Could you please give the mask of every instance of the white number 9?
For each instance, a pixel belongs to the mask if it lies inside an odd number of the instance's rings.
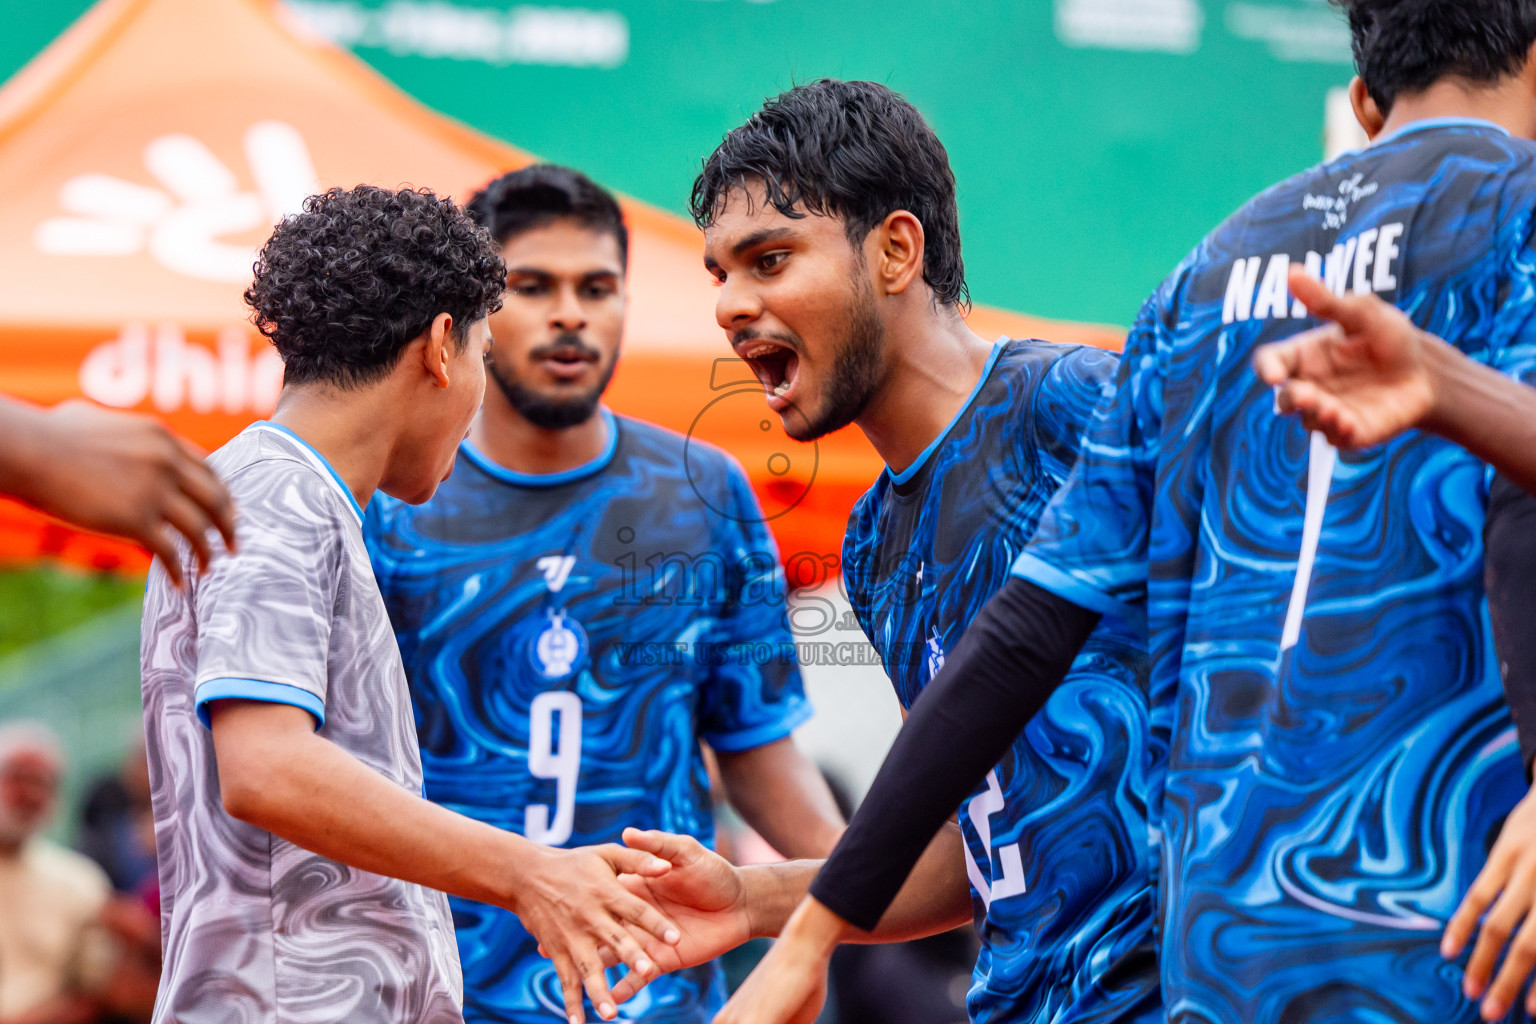
[[[582,707],[580,697],[571,691],[550,691],[539,694],[531,703],[528,767],[531,776],[542,779],[554,779],[557,784],[556,807],[552,823],[548,805],[534,804],[525,807],[525,835],[529,840],[548,846],[560,845],[569,839],[573,831],[575,802],[580,765],[582,734]],[[558,712],[559,718],[558,745],[555,741],[553,720]]]

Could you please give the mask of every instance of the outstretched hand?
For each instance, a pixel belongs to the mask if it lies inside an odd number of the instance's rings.
[[[1481,1015],[1485,1021],[1498,1021],[1507,1015],[1536,970],[1536,862],[1536,794],[1527,795],[1508,816],[1484,866],[1445,930],[1441,952],[1448,958],[1457,958],[1475,935],[1476,943],[1465,972],[1464,991],[1469,998],[1482,1000]],[[1536,989],[1526,999],[1527,1012],[1536,1015]],[[1493,977],[1502,954],[1504,963]]]
[[[215,555],[208,534],[215,529],[232,552],[236,545],[234,511],[226,487],[205,463],[199,450],[147,417],[106,411],[76,400],[45,411],[14,403],[4,403],[2,416],[9,436],[6,451],[0,454],[0,477],[4,490],[48,513],[79,526],[137,541],[159,557],[174,585],[183,584],[183,567],[169,531],[180,533],[189,542],[201,568],[206,569]]]
[[[1333,322],[1287,340],[1261,347],[1254,356],[1254,366],[1261,379],[1277,388],[1277,404],[1281,412],[1298,414],[1308,429],[1320,431],[1338,448],[1357,449],[1381,443],[1408,429],[1422,425],[1435,408],[1435,392],[1430,363],[1433,347],[1444,344],[1416,327],[1402,311],[1372,295],[1339,296],[1299,268],[1290,270],[1290,291],[1315,316]]]
[[[635,980],[630,995],[658,974],[653,956],[681,941],[678,927],[662,913],[620,883],[620,875],[654,880],[672,871],[672,864],[651,854],[613,844],[569,850],[551,849],[542,853],[540,861],[521,872],[517,880],[517,896],[512,909],[539,944],[540,952],[553,962],[561,984],[566,1011],[571,1024],[583,1024],[583,989],[605,1021],[617,1016],[616,1004],[623,999],[610,991],[603,969],[610,964],[624,962]]]
[[[629,891],[645,900],[679,927],[682,940],[674,945],[647,944],[647,949],[662,974],[705,963],[744,943],[753,935],[743,884],[736,867],[692,837],[651,830],[625,829],[623,836],[626,846],[669,862],[673,869],[659,876],[623,875],[621,881]],[[615,1000],[621,1002],[631,997],[648,981],[631,970],[612,990]]]

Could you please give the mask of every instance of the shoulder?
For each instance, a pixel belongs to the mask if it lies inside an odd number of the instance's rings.
[[[94,915],[111,895],[111,884],[105,872],[85,855],[40,838],[31,844],[27,853],[29,865],[35,877],[54,892],[62,903],[85,915]]]
[[[648,461],[675,473],[681,466],[694,488],[718,488],[747,487],[747,478],[744,470],[736,459],[720,448],[696,437],[684,435],[652,423],[626,416],[615,415],[621,434],[619,453],[633,469],[634,463]]]
[[[1011,377],[1011,385],[1001,397],[1021,417],[1032,417],[1043,407],[1094,407],[1113,383],[1120,358],[1114,353],[1083,345],[1065,345],[1036,340],[1019,340],[1010,343],[999,364],[999,376]]]
[[[271,430],[247,430],[212,455],[209,462],[225,481],[236,504],[241,521],[254,518],[262,529],[287,523],[291,528],[307,522],[330,525],[358,515],[340,489],[341,485],[314,456],[308,456],[293,442]]]

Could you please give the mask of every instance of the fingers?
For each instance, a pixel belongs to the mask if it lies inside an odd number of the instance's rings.
[[[1272,386],[1282,385],[1294,376],[1299,366],[1299,347],[1307,335],[1303,334],[1289,340],[1261,346],[1255,353],[1253,360],[1253,368],[1263,382]]]
[[[569,1024],[584,1024],[585,1019],[581,976],[572,962],[562,957],[552,958],[562,991],[562,996]]]
[[[1528,867],[1521,865],[1507,883],[1484,920],[1465,973],[1464,988],[1469,998],[1480,998],[1484,995],[1495,966],[1509,939],[1516,931],[1529,908],[1536,866]]]
[[[162,514],[167,524],[185,537],[191,546],[201,570],[205,572],[213,557],[212,546],[208,536],[212,523],[198,506],[180,493],[167,496],[163,503]]]
[[[675,924],[649,903],[626,892],[624,899],[615,901],[609,911],[618,918],[670,946],[676,946],[681,940],[681,933]]]
[[[594,852],[609,864],[616,875],[628,873],[648,877],[657,877],[666,873],[672,868],[670,862],[644,851],[614,844],[606,844],[592,848]]]
[[[1483,1001],[1481,1009],[1484,1020],[1495,1021],[1504,1017],[1515,1004],[1522,989],[1536,966],[1536,916],[1527,916],[1509,948],[1504,961],[1493,984]],[[1529,910],[1529,892],[1526,896],[1526,910]]]
[[[150,550],[153,555],[158,558],[173,587],[178,590],[182,590],[186,584],[179,552],[165,528],[157,522],[152,526],[138,534],[133,538]]]
[[[1447,959],[1454,959],[1460,955],[1476,930],[1477,923],[1502,889],[1508,874],[1509,858],[1496,846],[1489,859],[1448,923],[1441,944],[1441,955]]]
[[[624,830],[622,838],[628,848],[650,854],[659,859],[680,866],[693,860],[702,848],[696,838],[655,830],[641,830],[631,827]]]
[[[204,461],[201,452],[188,441],[177,439],[186,458],[180,467],[179,479],[181,490],[201,509],[221,535],[228,550],[234,552],[237,546],[234,509],[228,490],[220,479]]]
[[[1312,316],[1333,321],[1349,331],[1359,331],[1366,323],[1369,304],[1362,296],[1340,296],[1335,294],[1321,281],[1307,273],[1304,269],[1292,266],[1289,276],[1289,284],[1292,296],[1301,302]]]
[[[589,949],[575,962],[575,966],[581,977],[581,984],[600,1017],[605,1020],[612,1020],[616,1015],[616,1005],[608,985],[601,957],[594,949]],[[570,1012],[569,1000],[566,1008]]]

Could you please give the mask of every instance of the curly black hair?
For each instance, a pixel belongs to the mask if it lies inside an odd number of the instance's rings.
[[[453,202],[425,189],[390,190],[361,184],[349,190],[335,188],[305,200],[303,211],[280,222],[257,256],[254,282],[243,294],[257,328],[274,343],[285,364],[285,384],[325,383],[349,389],[379,381],[391,371],[410,342],[426,331],[440,312],[453,318],[455,340],[463,345],[469,327],[500,307],[506,271],[492,237]]]
[[[1536,41],[1536,0],[1332,0],[1348,16],[1356,68],[1368,91],[1384,115],[1389,113],[1398,96],[1422,91],[1444,77],[1453,77],[1474,83],[1491,83],[1522,70]]]
[[[629,236],[620,207],[613,195],[576,169],[550,164],[539,164],[509,172],[493,180],[473,195],[464,207],[466,212],[489,231],[500,245],[504,246],[514,237],[561,219],[568,219],[594,232],[612,234],[618,245],[622,266],[627,267]]]
[[[910,212],[923,224],[925,243],[923,276],[940,303],[964,307],[970,304],[961,251],[955,180],[944,147],[918,110],[900,94],[875,82],[824,79],[790,89],[771,99],[743,125],[729,132],[705,162],[690,194],[690,211],[700,227],[707,227],[730,191],[755,181],[765,187],[767,200],[784,216],[799,218],[808,212],[842,217],[849,240],[857,249],[869,232],[897,209]]]

